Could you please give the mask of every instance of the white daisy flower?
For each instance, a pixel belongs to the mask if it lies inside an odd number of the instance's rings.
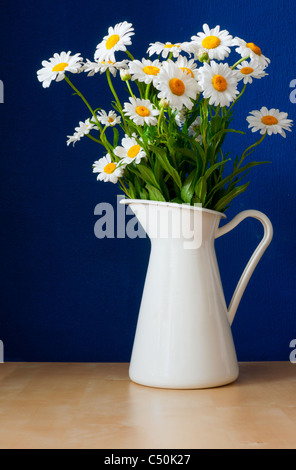
[[[168,62],[164,63],[158,76],[158,83],[154,85],[160,92],[157,98],[166,98],[169,102],[171,107],[181,110],[184,105],[187,109],[191,109],[193,105],[191,99],[195,99],[197,95],[201,90],[196,80],[186,71],[181,70],[175,63],[170,60]]]
[[[203,91],[204,98],[209,98],[209,104],[216,106],[220,105],[221,107],[225,106],[229,106],[239,92],[237,89],[238,78],[237,76],[238,72],[231,69],[227,64],[221,63],[217,63],[211,60],[210,64],[205,63],[200,69],[199,77],[198,81]]]
[[[180,109],[182,110],[177,111],[179,112],[175,115],[175,121],[179,128],[183,127],[184,124],[186,119],[185,110],[185,108]]]
[[[142,61],[136,60],[129,62],[129,70],[132,76],[132,80],[137,80],[146,84],[153,82],[160,71],[161,65],[160,61],[158,60],[151,61],[143,58]]]
[[[280,133],[285,139],[286,135],[285,131],[291,131],[290,127],[293,125],[293,121],[291,119],[287,119],[288,114],[273,108],[269,110],[265,107],[262,107],[260,111],[256,110],[252,111],[248,117],[246,118],[248,122],[252,132],[260,131],[260,134],[265,134],[266,132],[270,135]]]
[[[177,43],[173,44],[169,42],[164,43],[158,42],[154,43],[150,43],[150,47],[146,50],[150,57],[151,55],[156,54],[161,55],[165,59],[168,57],[169,53],[173,53],[173,57],[178,57],[180,53],[182,50],[186,51],[187,47],[186,48],[187,43]]]
[[[189,136],[193,137],[200,143],[202,143],[202,137],[200,133],[200,130],[201,120],[200,116],[197,116],[193,123],[189,126],[188,131]]]
[[[155,116],[159,115],[159,110],[153,107],[152,103],[148,100],[143,100],[135,98],[129,97],[130,103],[126,103],[125,102],[123,112],[138,125],[143,126],[144,124],[151,125],[157,125],[157,119]]]
[[[112,161],[110,154],[107,154],[106,156],[94,162],[93,167],[93,172],[98,173],[97,180],[108,182],[117,183],[118,179],[123,176],[124,168],[123,166],[120,166]]]
[[[81,121],[79,122],[79,126],[76,127],[75,130],[74,134],[71,136],[67,136],[68,138],[67,145],[68,145],[73,142],[73,146],[74,146],[76,142],[80,140],[81,138],[82,137],[89,133],[92,129],[94,129],[98,130],[98,127],[92,122],[89,122],[95,118],[91,117],[93,118],[88,118],[85,122]]]
[[[202,143],[202,138],[200,134],[200,128],[201,120],[200,116],[197,116],[193,123],[189,126],[188,131],[189,136],[193,137],[194,136],[197,141],[201,143]],[[178,126],[178,127],[182,128],[184,126],[186,119],[185,109],[180,110],[175,117],[175,120]]]
[[[80,56],[80,52],[71,57],[71,51],[65,52],[64,51],[59,54],[55,52],[54,56],[47,61],[46,60],[42,61],[43,68],[37,71],[37,77],[40,82],[42,82],[42,86],[45,88],[50,87],[51,81],[56,80],[57,82],[63,80],[65,76],[65,72],[77,73],[81,71],[83,64],[80,62],[84,59]]]
[[[193,42],[192,46],[197,51],[201,49],[207,52],[210,59],[222,60],[227,57],[228,57],[231,50],[230,47],[234,45],[233,42],[233,38],[228,31],[224,30],[220,31],[220,27],[218,24],[214,29],[210,29],[208,25],[204,23],[203,28],[203,32],[197,33],[197,36],[192,36],[191,38]]]
[[[197,81],[198,77],[199,69],[194,59],[190,59],[190,60],[183,56],[179,55],[179,56],[175,63],[184,73],[186,71],[191,77],[196,79]]]
[[[98,61],[93,62],[88,59],[86,59],[86,62],[83,67],[83,71],[87,73],[88,76],[93,76],[97,73],[100,72],[101,67],[101,63],[97,62]]]
[[[134,162],[139,165],[141,159],[146,157],[146,154],[142,147],[139,145],[136,139],[136,134],[133,134],[132,137],[125,136],[122,140],[122,146],[117,146],[114,150],[114,154],[121,158],[123,163],[128,164]]]
[[[128,60],[124,60],[117,62],[107,61],[103,61],[101,62],[97,61],[93,62],[86,58],[86,62],[83,68],[84,72],[88,72],[88,76],[92,76],[99,72],[100,72],[100,74],[104,73],[108,69],[109,69],[111,74],[115,77],[117,73],[117,71],[123,69],[127,69],[128,65],[127,67]]]
[[[123,60],[121,61],[116,62],[108,61],[104,61],[100,62],[101,66],[100,71],[101,74],[109,70],[111,74],[115,77],[116,75],[117,70],[119,70],[121,73],[121,70],[129,68],[128,67],[128,60]]]
[[[97,118],[99,122],[106,126],[112,126],[112,127],[121,122],[121,117],[116,114],[115,111],[111,110],[108,114],[104,110],[100,110],[97,115]]]
[[[67,136],[68,140],[67,139],[67,143],[68,147],[72,142],[74,148],[75,143],[80,140],[81,136],[81,135],[76,132],[71,136]]]
[[[267,75],[268,75],[261,66],[259,66],[256,62],[252,61],[248,62],[244,61],[236,67],[239,72],[238,77],[239,80],[243,80],[244,84],[251,83],[253,82],[253,78],[255,78],[259,79]]]
[[[115,52],[120,51],[126,51],[126,46],[131,44],[131,36],[134,35],[134,29],[131,24],[125,21],[117,24],[113,27],[109,27],[108,33],[97,46],[94,58],[101,62],[104,61],[109,61],[115,62]]]
[[[247,43],[243,40],[237,37],[235,37],[233,41],[234,41],[234,45],[235,45],[239,46],[234,50],[242,56],[240,57],[246,57],[250,56],[251,61],[252,60],[264,68],[267,67],[270,62],[270,59],[269,59],[263,55],[261,50],[258,46],[251,42]]]
[[[94,117],[90,117],[92,118],[89,118],[85,121],[84,122],[80,121],[79,124],[79,126],[75,128],[75,131],[79,133],[82,137],[83,136],[87,134],[93,129],[98,129],[98,128],[94,123]]]

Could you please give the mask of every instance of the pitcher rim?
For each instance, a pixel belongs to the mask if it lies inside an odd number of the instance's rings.
[[[169,207],[180,208],[185,209],[196,210],[218,215],[222,218],[227,218],[227,217],[224,213],[217,211],[201,207],[191,206],[188,204],[184,203],[182,204],[169,202],[139,199],[128,199],[124,198],[119,201],[121,205],[122,204],[133,204],[131,203],[142,204],[155,205]]]

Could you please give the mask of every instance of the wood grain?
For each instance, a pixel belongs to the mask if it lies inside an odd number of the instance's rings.
[[[215,448],[234,449],[240,448],[273,449],[296,448],[296,365],[286,362],[259,362],[255,363],[240,363],[240,376],[236,382],[224,387],[199,390],[165,390],[146,387],[135,384],[128,379],[128,363],[5,363],[0,365],[0,449],[93,449],[211,449]]]

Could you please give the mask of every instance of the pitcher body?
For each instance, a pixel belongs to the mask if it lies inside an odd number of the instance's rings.
[[[214,211],[176,204],[127,201],[151,240],[151,250],[131,358],[129,373],[131,381],[144,385],[155,387],[185,389],[214,387],[227,384],[237,379],[239,370],[231,329],[231,323],[223,292],[215,251],[214,242],[219,232],[219,224],[224,215]]]

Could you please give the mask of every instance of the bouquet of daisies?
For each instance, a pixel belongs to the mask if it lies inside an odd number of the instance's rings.
[[[74,144],[85,135],[104,149],[104,153],[93,165],[93,171],[101,181],[117,183],[128,198],[191,204],[197,203],[208,209],[224,212],[234,198],[246,190],[250,182],[242,181],[255,166],[266,162],[249,161],[248,157],[267,135],[279,133],[285,138],[285,131],[291,130],[292,120],[287,119],[287,113],[265,107],[251,112],[247,118],[251,132],[260,131],[261,137],[233,159],[223,153],[222,145],[228,132],[245,133],[230,128],[235,104],[254,80],[264,78],[270,61],[255,44],[230,35],[228,31],[203,25],[203,31],[191,37],[191,41],[182,43],[150,43],[146,57],[136,61],[128,49],[135,31],[131,24],[125,21],[109,28],[107,36],[97,45],[93,61],[83,59],[80,54],[62,52],[43,62],[37,75],[44,88],[49,87],[53,80],[66,82],[84,102],[90,112],[87,121],[80,121],[73,135],[68,136],[67,144]],[[111,110],[94,108],[72,82],[72,74],[84,72],[90,77],[98,74],[105,74],[114,99]],[[126,84],[127,98],[122,104],[113,82],[119,75],[121,84]],[[232,46],[238,55],[236,63],[230,65],[224,60],[229,57]],[[125,59],[118,60],[118,53],[125,53]]]

